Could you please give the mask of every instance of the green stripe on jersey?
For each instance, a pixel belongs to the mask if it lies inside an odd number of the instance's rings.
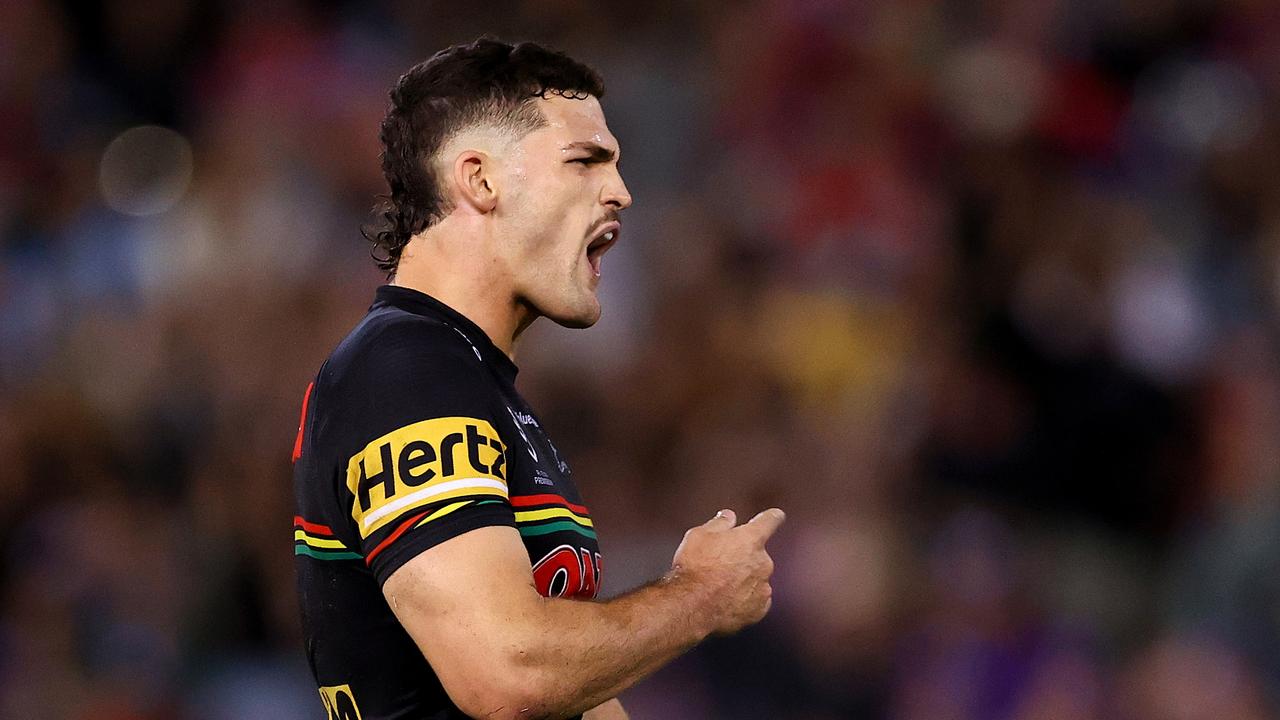
[[[537,536],[559,531],[567,530],[576,532],[592,539],[596,539],[597,535],[592,529],[586,528],[570,521],[558,521],[539,525],[527,526],[518,526],[519,533],[523,536]]]
[[[321,560],[337,560],[362,559],[362,555],[348,551],[329,551],[316,549],[303,544],[295,544],[295,555],[306,555],[313,558]]]

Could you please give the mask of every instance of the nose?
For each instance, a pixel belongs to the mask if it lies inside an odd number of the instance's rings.
[[[602,204],[609,206],[617,210],[627,209],[632,203],[632,197],[626,186],[620,174],[615,170],[613,179],[603,188],[601,200]]]

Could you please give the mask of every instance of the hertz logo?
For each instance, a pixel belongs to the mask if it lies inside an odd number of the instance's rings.
[[[369,443],[363,450],[350,458],[347,470],[347,486],[354,497],[352,514],[363,538],[413,508],[453,498],[478,495],[508,497],[505,473],[506,447],[491,424],[481,419],[462,417],[448,417],[423,421],[402,427]]]
[[[320,687],[319,691],[327,713],[328,720],[363,720],[360,711],[355,701],[349,684],[340,686]]]

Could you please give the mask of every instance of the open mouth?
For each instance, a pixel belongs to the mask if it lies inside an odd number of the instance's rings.
[[[620,234],[620,223],[614,221],[605,224],[598,229],[594,237],[586,249],[587,258],[595,276],[601,276],[601,263],[603,255],[617,242]]]

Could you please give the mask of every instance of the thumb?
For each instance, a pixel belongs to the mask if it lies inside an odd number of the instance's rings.
[[[761,541],[766,541],[775,533],[785,520],[786,516],[782,510],[777,508],[770,508],[756,515],[744,527],[751,527]]]
[[[732,509],[724,509],[717,512],[715,516],[705,523],[704,527],[715,529],[727,529],[736,526],[736,515]]]

